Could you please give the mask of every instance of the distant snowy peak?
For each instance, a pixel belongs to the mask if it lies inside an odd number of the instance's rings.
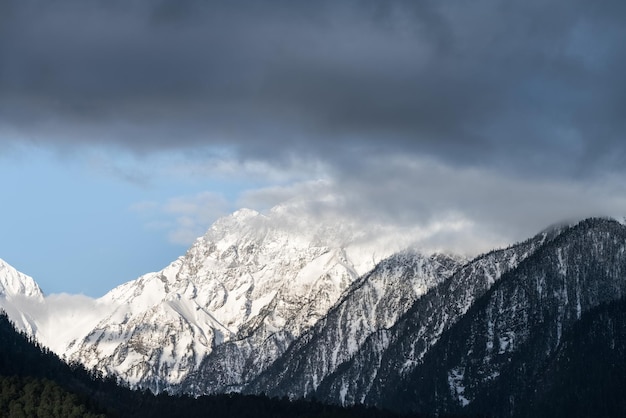
[[[18,329],[31,335],[35,335],[37,329],[37,325],[30,311],[37,305],[42,305],[44,301],[44,296],[42,291],[32,278],[20,272],[0,258],[0,309],[7,313]]]
[[[4,261],[5,260],[0,259],[0,296],[7,298],[12,298],[18,296],[43,300],[44,295],[40,288],[32,278],[20,272]]]

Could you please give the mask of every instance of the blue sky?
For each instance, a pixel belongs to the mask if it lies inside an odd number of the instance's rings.
[[[65,292],[99,296],[120,283],[165,266],[177,257],[219,217],[243,206],[262,211],[284,202],[295,202],[305,215],[322,223],[327,217],[414,234],[416,243],[426,249],[472,254],[528,237],[552,223],[595,216],[626,216],[626,95],[625,2],[573,0],[508,2],[489,0],[471,4],[463,1],[249,1],[152,1],[6,0],[0,4],[0,258],[35,278],[46,293]]]
[[[186,250],[186,243],[167,239],[167,233],[171,231],[173,219],[162,213],[143,213],[136,208],[147,201],[162,206],[173,196],[193,195],[199,190],[216,189],[209,180],[202,186],[200,181],[170,181],[165,178],[152,178],[148,181],[130,180],[112,174],[107,166],[109,157],[84,155],[68,157],[35,146],[13,151],[3,157],[0,172],[3,205],[0,226],[3,238],[0,242],[0,256],[22,271],[34,277],[46,293],[67,292],[99,296],[110,290],[112,285],[133,279],[146,272],[159,270]],[[113,164],[124,163],[116,160]]]
[[[108,146],[59,148],[25,140],[13,142],[0,156],[0,183],[3,205],[0,220],[0,257],[21,271],[35,278],[45,293],[79,293],[94,297],[101,296],[115,286],[152,271],[158,271],[185,253],[194,240],[202,235],[218,217],[224,216],[245,205],[245,192],[270,188],[270,198],[253,199],[252,205],[259,210],[265,210],[281,201],[283,195],[272,197],[272,188],[301,178],[300,172],[289,176],[265,166],[238,164],[225,155],[223,149],[214,150],[209,158],[203,151],[200,157],[184,152],[172,151],[142,155]]]

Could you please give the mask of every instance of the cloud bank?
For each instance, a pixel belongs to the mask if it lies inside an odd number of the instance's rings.
[[[451,218],[467,219],[476,234],[521,238],[551,222],[570,217],[626,213],[624,197],[626,94],[625,3],[618,1],[527,1],[518,3],[490,0],[469,3],[460,1],[264,1],[132,1],[66,0],[57,2],[5,0],[0,4],[0,143],[32,142],[64,149],[105,147],[142,156],[176,152],[210,171],[226,167],[266,167],[290,180],[253,188],[239,197],[240,204],[268,207],[282,198],[309,196],[310,210],[334,211],[348,217],[403,226],[428,224]],[[170,210],[180,217],[179,240],[188,239],[184,228],[227,206],[213,195],[209,209],[198,210],[172,200]],[[295,179],[302,163],[313,177]],[[336,196],[330,207],[322,197]]]

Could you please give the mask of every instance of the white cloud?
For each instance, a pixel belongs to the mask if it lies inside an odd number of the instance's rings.
[[[104,318],[106,314],[111,312],[113,306],[105,304],[100,300],[81,295],[75,295],[64,293],[47,295],[44,300],[40,301],[20,296],[3,301],[3,308],[7,310],[13,318],[19,318],[17,325],[23,330],[33,330],[39,342],[58,353],[66,353],[68,344],[73,340],[83,338],[98,322]],[[22,316],[21,312],[29,312]]]
[[[224,193],[209,191],[169,198],[163,202],[139,201],[130,208],[144,217],[146,226],[166,231],[170,242],[186,246],[203,234],[217,218],[244,206],[264,213],[277,205],[283,205],[304,218],[334,225],[351,225],[367,233],[368,240],[379,234],[378,239],[407,244],[412,243],[425,250],[451,251],[472,255],[524,239],[553,223],[593,216],[624,216],[626,209],[626,187],[617,174],[582,179],[565,177],[524,177],[489,167],[455,166],[430,158],[401,155],[362,156],[339,169],[311,160],[301,172],[298,165],[274,167],[265,163],[224,158],[208,164],[195,159],[187,167],[171,165],[165,170],[176,170],[178,177],[210,178],[220,191],[228,189],[228,176],[249,179],[249,188],[241,190],[234,188],[227,198]]]
[[[563,178],[552,179],[520,178],[484,168],[458,168],[431,160],[395,156],[361,161],[347,173],[335,172],[332,178],[250,190],[242,194],[239,201],[240,205],[261,211],[286,201],[291,209],[323,222],[340,222],[360,225],[371,233],[408,243],[412,242],[423,249],[451,251],[472,255],[524,239],[550,225],[565,220],[575,220],[591,216],[609,216],[622,217],[626,212],[626,187],[618,176],[583,181]]]

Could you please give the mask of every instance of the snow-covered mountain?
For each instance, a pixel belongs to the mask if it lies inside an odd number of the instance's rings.
[[[43,298],[43,294],[40,288],[32,278],[18,271],[0,258],[0,297],[7,299],[14,299],[17,297],[33,298],[31,299],[42,300]]]
[[[526,241],[467,260],[444,254],[425,255],[415,250],[390,248],[350,224],[317,224],[280,206],[265,215],[245,209],[217,221],[184,255],[159,272],[148,274],[116,288],[98,300],[68,295],[44,296],[34,280],[0,261],[0,305],[17,325],[66,358],[120,377],[131,384],[149,389],[199,394],[234,391],[295,398],[313,396],[328,403],[365,403],[405,412],[537,415],[536,405],[547,405],[549,394],[568,392],[556,376],[575,373],[569,359],[584,359],[587,354],[576,351],[577,340],[606,351],[602,367],[626,366],[623,355],[609,348],[626,346],[622,331],[610,321],[625,322],[626,226],[610,219],[596,219],[551,228]],[[612,339],[606,349],[592,333]],[[546,391],[535,389],[551,381]]]
[[[465,262],[462,258],[439,254],[427,256],[413,250],[405,250],[391,256],[377,265],[375,269],[358,280],[350,287],[340,302],[322,319],[290,346],[286,353],[278,359],[275,363],[245,388],[247,393],[256,393],[263,392],[269,395],[280,396],[286,395],[294,398],[307,396],[315,391],[324,378],[334,372],[339,365],[349,360],[362,346],[369,336],[378,331],[392,327],[403,314],[425,293],[452,275]]]
[[[390,246],[348,223],[316,223],[284,206],[278,206],[265,215],[244,209],[218,220],[184,255],[159,272],[151,273],[117,287],[98,300],[66,295],[41,296],[15,313],[27,312],[30,316],[23,329],[65,358],[119,377],[131,384],[156,391],[166,389],[197,394],[241,390],[252,384],[265,371],[279,359],[296,339],[306,334],[305,340],[321,331],[338,345],[328,364],[319,363],[314,377],[305,377],[301,384],[314,389],[320,380],[359,348],[367,336],[380,329],[390,327],[420,296],[454,272],[464,259],[444,255],[425,256],[413,250],[398,251],[400,246]]]
[[[35,281],[30,277],[20,272],[0,258],[0,308],[6,311],[18,328],[30,334],[34,334],[36,329],[32,315],[31,309],[25,309],[25,305],[38,304],[42,303],[44,299],[43,293]]]
[[[21,327],[67,359],[116,375],[131,384],[158,391],[179,383],[213,353],[232,352],[221,366],[228,372],[219,375],[225,382],[215,390],[239,385],[262,371],[282,353],[292,341],[322,318],[351,284],[395,250],[364,239],[364,232],[345,224],[317,224],[280,206],[263,215],[245,208],[219,220],[184,255],[159,272],[148,274],[117,287],[98,300],[78,300],[65,295],[71,304],[55,303],[54,297],[44,300],[35,308],[26,309],[34,312],[30,327]],[[72,320],[77,326],[60,326]]]

